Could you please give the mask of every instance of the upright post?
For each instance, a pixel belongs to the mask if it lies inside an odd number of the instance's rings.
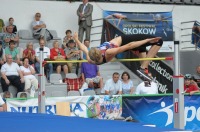
[[[174,128],[183,129],[184,129],[184,122],[185,118],[183,117],[185,117],[184,112],[184,80],[183,76],[180,76],[179,63],[180,62],[179,59],[179,41],[174,41],[175,50],[174,57],[174,68],[173,85],[173,96],[174,112],[173,114],[174,118]]]
[[[41,113],[46,113],[45,108],[45,81],[44,68],[43,63],[42,63],[44,59],[43,58],[43,48],[38,49],[40,50],[40,74],[38,75],[39,77],[38,76],[39,80],[39,83],[40,87],[38,93],[38,112]]]

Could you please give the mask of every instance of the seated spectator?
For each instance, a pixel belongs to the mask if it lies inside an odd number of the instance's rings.
[[[121,95],[122,93],[122,83],[119,79],[119,75],[120,76],[118,72],[114,72],[112,78],[106,81],[105,86],[104,84],[104,89],[102,90],[104,90],[106,95],[118,95],[116,94]]]
[[[11,93],[9,91],[5,91],[3,94],[3,98],[7,99],[5,98],[11,98]]]
[[[7,111],[7,107],[5,102],[3,100],[0,94],[0,106],[4,107],[3,108],[3,111]]]
[[[32,42],[27,43],[27,44],[26,48],[27,47],[23,52],[23,58],[25,58],[25,57],[29,59],[29,64],[32,65],[35,63],[35,51],[33,50],[33,46]]]
[[[5,28],[6,30],[5,25],[3,19],[0,19],[0,33],[6,32],[6,31]]]
[[[27,98],[27,94],[25,93],[21,93],[20,96],[20,98]]]
[[[25,83],[25,91],[30,93],[30,95],[33,95],[34,97],[34,93],[31,93],[29,92],[32,91],[31,88],[32,85],[34,87],[34,91],[38,89],[38,81],[34,75],[35,73],[35,69],[34,71],[33,65],[32,67],[29,63],[29,59],[25,57],[23,60],[23,66],[20,66],[21,71],[24,77]]]
[[[144,80],[143,82],[139,84],[136,88],[135,94],[139,95],[140,94],[158,94],[158,88],[157,83],[156,83],[152,80],[153,81],[148,81]],[[148,76],[152,78],[152,75],[149,71]]]
[[[44,39],[40,39],[39,42],[40,47],[38,47],[35,49],[36,55],[36,61],[35,66],[37,74],[38,73],[40,73],[40,62],[44,61],[42,59],[41,61],[39,56],[40,54],[40,50],[38,49],[43,48],[43,59],[46,60],[50,60],[50,49],[47,47],[45,47],[45,41]],[[50,76],[53,72],[53,67],[52,63],[49,63],[45,65],[45,70],[48,71],[47,75],[47,79],[50,80]]]
[[[17,34],[17,28],[15,24],[14,26],[14,20],[11,16],[9,19],[9,26],[12,26],[13,28],[13,29],[12,33]]]
[[[50,49],[50,59],[53,60],[65,60],[66,56],[63,49],[61,48],[59,48],[59,44],[58,41],[54,41],[53,43],[53,47],[54,48]],[[56,72],[60,74],[61,72],[61,65],[63,69],[65,74],[69,73],[68,72],[68,68],[67,64],[61,63],[63,64],[59,64],[57,63],[52,66],[56,67]]]
[[[35,20],[32,22],[33,36],[35,39],[38,39],[42,38],[46,41],[45,42],[48,40],[52,39],[52,35],[51,34],[46,28],[46,24],[42,21],[40,20],[41,16],[41,15],[40,13],[36,13],[35,16]]]
[[[130,79],[130,76],[128,72],[123,72],[121,76],[122,82],[122,93],[125,94],[133,94],[134,90],[133,83]]]
[[[16,87],[18,91],[18,92],[22,92],[24,89],[24,78],[20,69],[20,68],[17,63],[13,62],[12,57],[11,55],[7,55],[6,58],[6,63],[2,66],[1,71],[1,75],[2,75],[1,79],[1,83],[3,91],[3,92],[8,91],[9,84],[10,85],[12,85]]]
[[[74,40],[69,40],[69,41],[65,50],[65,52],[67,60],[77,60],[82,59],[82,55],[81,57],[82,52],[77,48],[75,43]],[[69,70],[70,74],[72,71],[72,66],[76,66],[77,71],[78,69],[80,64],[78,63],[67,63]]]
[[[6,104],[6,99],[9,98],[11,98],[11,93],[9,91],[5,91],[3,94],[3,99]]]
[[[90,41],[87,39],[84,40],[84,45],[88,48],[88,52],[90,49]],[[83,59],[87,60],[86,55],[87,54],[83,53]]]
[[[20,60],[19,53],[18,49],[15,47],[15,43],[12,39],[9,43],[9,47],[6,47],[5,50],[5,56],[10,55],[12,56],[12,61],[18,64],[20,64]]]
[[[193,76],[195,82],[197,83],[198,87],[200,87],[200,65],[196,67],[196,72]]]
[[[0,69],[1,67],[5,62],[6,61],[5,56],[5,51],[2,46],[2,41],[0,41]]]
[[[13,26],[7,26],[6,29],[7,32],[5,33],[4,38],[4,47],[8,47],[9,46],[9,42],[12,41],[13,41],[18,44],[19,40],[19,37],[15,34],[13,32]]]
[[[95,84],[99,84],[99,87],[102,88],[103,86],[103,81],[102,77],[100,77],[99,67],[97,65],[88,63],[89,62],[83,62],[81,65],[81,74],[83,81],[87,83],[91,88],[95,88],[94,86],[94,82]]]
[[[67,35],[63,38],[63,43],[62,48],[65,49],[66,47],[66,43],[67,45],[68,41],[73,39],[72,35],[72,31],[70,30],[66,30],[65,34]]]
[[[192,82],[192,75],[190,74],[186,74],[184,77],[184,92],[186,93],[190,93],[188,94],[193,95],[195,93],[199,92],[199,90],[197,86]]]

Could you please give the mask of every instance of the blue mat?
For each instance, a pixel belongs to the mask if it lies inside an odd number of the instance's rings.
[[[75,132],[124,132],[126,131],[147,132],[145,131],[152,132],[169,131],[169,129],[163,129],[150,127],[146,127],[139,123],[126,122],[120,121],[102,120],[85,118],[73,117],[66,117],[53,115],[41,114],[37,114],[17,113],[8,113],[0,112],[0,131],[3,132],[68,132],[66,131]]]

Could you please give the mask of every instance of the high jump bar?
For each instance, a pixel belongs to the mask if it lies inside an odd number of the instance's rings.
[[[141,58],[127,59],[114,59],[109,62],[123,62],[138,61],[153,60],[170,60],[168,61],[173,60],[173,57],[162,57],[158,58]],[[65,61],[43,61],[43,63],[70,63],[85,62],[89,62],[86,60],[67,60]]]

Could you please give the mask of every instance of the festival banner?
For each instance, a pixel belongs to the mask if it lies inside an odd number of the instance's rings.
[[[103,11],[103,16],[104,20],[108,22],[114,26],[116,28],[125,34],[147,34],[155,36],[162,37],[163,41],[164,41],[163,45],[159,51],[160,52],[174,52],[173,32],[172,12],[128,12],[108,11]],[[113,38],[111,37],[108,41]],[[150,47],[146,48],[149,49]]]
[[[172,128],[174,127],[173,120],[173,108],[174,110],[173,101],[173,97],[174,96],[171,95],[167,96],[128,96],[123,96],[122,99],[122,105],[123,103],[122,109],[123,113],[122,116],[125,117],[131,116],[137,121],[143,123],[147,123],[156,125],[157,127],[166,128]],[[185,95],[185,129],[188,130],[200,130],[200,125],[199,127],[200,119],[200,97],[199,95],[195,95],[189,96],[191,95]]]
[[[200,48],[200,22],[196,21],[195,20],[192,30],[192,45],[193,43],[196,47]]]
[[[108,119],[109,119],[121,116],[122,110],[122,105],[121,96],[116,95],[113,96],[81,96],[61,97],[52,97],[46,98],[45,102],[46,106],[46,114],[56,114],[56,102],[70,102],[70,104],[71,116],[75,116],[89,118]],[[34,113],[38,113],[38,99],[36,98],[32,98],[28,99],[23,99],[25,100],[19,99],[7,99],[7,111],[10,112],[17,112]]]

